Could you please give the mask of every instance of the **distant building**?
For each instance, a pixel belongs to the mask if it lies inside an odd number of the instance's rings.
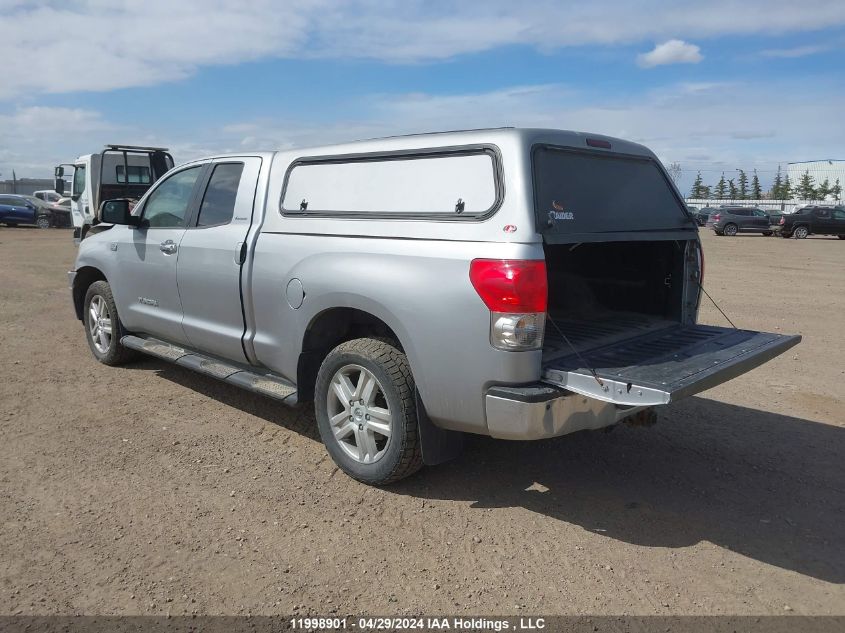
[[[821,160],[787,163],[786,175],[788,175],[792,186],[796,186],[805,172],[808,172],[814,181],[814,185],[817,187],[827,179],[832,187],[839,178],[840,185],[845,189],[845,160],[826,159]]]
[[[16,193],[22,195],[31,195],[34,191],[45,190],[53,190],[54,182],[52,179],[43,179],[19,178],[15,180],[10,179],[0,181],[0,193]]]

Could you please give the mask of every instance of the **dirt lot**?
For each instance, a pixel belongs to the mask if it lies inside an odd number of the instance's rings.
[[[705,232],[706,287],[739,326],[804,334],[804,343],[780,358],[734,381],[661,411],[658,426],[579,434],[540,443],[509,443],[474,437],[462,458],[384,490],[365,487],[338,472],[318,442],[311,413],[291,411],[270,401],[153,359],[115,370],[94,362],[80,325],[73,317],[65,279],[76,252],[68,232],[0,228],[0,613],[173,614],[314,613],[633,614],[845,614],[845,350],[845,243],[835,239],[719,238]],[[702,321],[725,323],[711,305],[703,306]]]

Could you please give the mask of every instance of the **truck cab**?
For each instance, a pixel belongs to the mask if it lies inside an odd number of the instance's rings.
[[[55,193],[62,196],[65,192],[67,174],[71,176],[71,216],[74,228],[74,239],[78,242],[86,237],[91,226],[97,223],[96,212],[101,201],[119,197],[137,200],[175,164],[167,148],[123,145],[107,145],[101,152],[79,156],[73,163],[59,165],[55,169]],[[66,166],[71,173],[66,174]]]

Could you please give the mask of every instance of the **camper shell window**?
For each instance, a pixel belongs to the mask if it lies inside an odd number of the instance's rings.
[[[282,193],[281,211],[285,215],[367,217],[411,219],[415,218],[456,220],[485,218],[495,212],[502,200],[501,170],[498,150],[488,146],[399,152],[304,158],[294,162],[287,171]]]

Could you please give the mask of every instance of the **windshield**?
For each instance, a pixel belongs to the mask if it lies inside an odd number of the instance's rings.
[[[535,190],[535,207],[540,230],[571,234],[682,229],[691,227],[691,219],[659,166],[647,157],[636,157],[544,146],[535,148],[533,159]]]

